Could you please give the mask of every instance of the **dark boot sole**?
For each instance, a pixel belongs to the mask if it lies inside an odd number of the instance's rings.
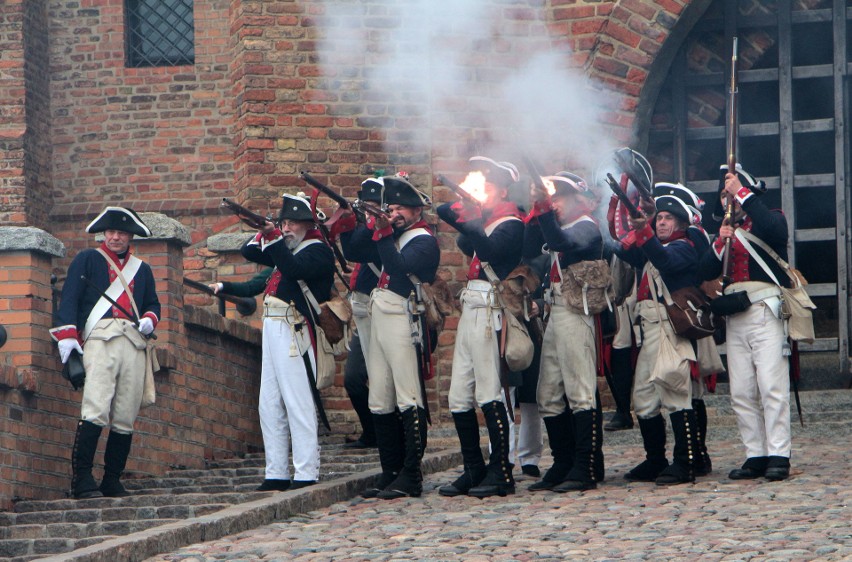
[[[89,499],[100,498],[104,497],[104,494],[98,490],[94,490],[92,491],[82,492],[73,494],[73,499]]]
[[[508,495],[515,494],[515,487],[508,487],[506,488],[501,488],[494,490],[486,490],[474,492],[474,490],[469,491],[467,495],[471,497],[474,497],[482,499],[487,497],[491,497],[495,496],[504,497]]]
[[[376,496],[380,499],[386,500],[390,500],[404,498],[408,497],[417,498],[421,496],[421,492],[407,492],[399,490],[384,490]]]
[[[595,489],[597,488],[597,482],[585,482],[569,480],[560,484],[552,489],[553,492],[559,493],[580,492]]]

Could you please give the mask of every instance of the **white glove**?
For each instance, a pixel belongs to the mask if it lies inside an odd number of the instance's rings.
[[[213,294],[216,294],[223,289],[223,283],[220,282],[218,283],[209,284],[208,286],[213,292]]]
[[[138,329],[143,335],[147,336],[151,334],[154,330],[154,326],[152,320],[148,317],[143,317],[140,321]]]
[[[77,339],[75,338],[66,338],[58,341],[58,347],[61,361],[64,365],[68,360],[71,352],[76,349],[82,356],[83,351]]]

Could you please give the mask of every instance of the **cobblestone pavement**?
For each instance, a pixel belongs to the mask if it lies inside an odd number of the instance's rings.
[[[518,476],[518,494],[504,498],[444,498],[437,494],[437,487],[455,479],[458,469],[427,476],[422,498],[386,501],[355,499],[229,537],[151,558],[147,562],[271,561],[284,560],[449,560],[480,561],[503,560],[656,560],[733,561],[852,560],[852,494],[848,426],[832,437],[816,436],[794,439],[792,478],[782,482],[728,480],[727,472],[743,463],[740,441],[729,437],[710,443],[715,472],[691,485],[669,487],[625,482],[622,475],[643,458],[635,429],[629,442],[606,446],[607,480],[596,489],[580,494],[531,493],[526,488],[534,479]]]

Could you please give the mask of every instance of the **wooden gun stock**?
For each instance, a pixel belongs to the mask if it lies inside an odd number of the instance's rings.
[[[237,203],[226,198],[222,198],[221,206],[226,208],[238,216],[238,218],[246,224],[255,229],[260,230],[264,228],[267,222],[274,222],[273,219],[260,215],[251,211],[245,207]]]
[[[244,316],[248,316],[252,314],[256,311],[257,305],[256,299],[245,297],[239,297],[220,292],[216,293],[205,284],[183,277],[183,284],[207,294],[236,305],[237,311]]]

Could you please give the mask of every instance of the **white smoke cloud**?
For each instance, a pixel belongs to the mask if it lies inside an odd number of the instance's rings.
[[[615,147],[611,132],[602,123],[600,115],[617,107],[619,99],[607,90],[591,84],[580,69],[571,68],[571,53],[556,45],[565,42],[550,34],[542,10],[544,3],[536,0],[409,0],[397,3],[366,3],[356,0],[333,0],[321,2],[324,13],[317,21],[317,48],[326,78],[326,88],[361,108],[362,124],[383,129],[384,148],[392,157],[403,152],[416,153],[443,173],[442,166],[455,166],[477,153],[515,162],[523,170],[520,155],[524,151],[546,166],[547,174],[566,168],[591,179],[597,162]]]

